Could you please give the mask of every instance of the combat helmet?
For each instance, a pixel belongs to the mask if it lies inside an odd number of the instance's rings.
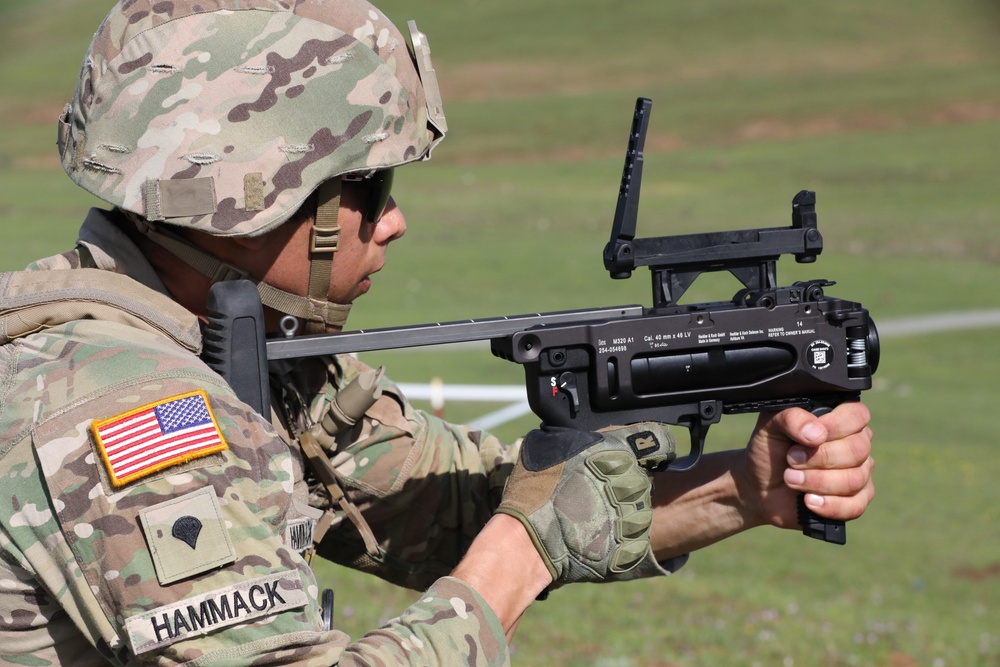
[[[380,11],[364,0],[121,0],[99,27],[85,59],[73,99],[59,120],[59,146],[63,167],[75,183],[133,217],[147,235],[216,281],[245,276],[240,269],[223,264],[171,232],[184,227],[217,236],[258,236],[283,223],[317,190],[319,204],[313,234],[310,295],[305,298],[258,284],[264,304],[316,324],[343,324],[348,306],[326,303],[326,288],[339,228],[336,223],[341,177],[380,177],[396,166],[427,158],[447,129],[426,38],[409,22],[411,45]]]

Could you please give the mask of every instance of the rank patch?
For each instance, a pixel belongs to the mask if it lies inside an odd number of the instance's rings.
[[[204,391],[198,390],[149,404],[105,420],[93,421],[91,428],[113,485],[118,487],[169,467],[228,449]]]
[[[235,562],[237,555],[214,489],[209,486],[140,510],[139,515],[158,581],[164,585]]]

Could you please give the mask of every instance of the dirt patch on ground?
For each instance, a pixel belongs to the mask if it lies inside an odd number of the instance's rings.
[[[897,650],[892,652],[890,658],[889,667],[919,667],[920,663],[912,656]]]
[[[850,76],[868,72],[925,64],[929,67],[961,67],[979,62],[986,56],[974,50],[956,49],[953,44],[946,49],[928,49],[921,45],[888,50],[879,45],[852,45],[795,54],[795,58],[785,57],[766,46],[742,48],[738,54],[720,52],[717,57],[702,56],[690,59],[686,54],[651,47],[638,64],[626,56],[603,53],[599,57],[557,58],[546,60],[518,60],[451,62],[439,63],[438,75],[445,102],[479,102],[492,99],[513,99],[543,94],[581,94],[640,88],[660,88],[709,81],[745,81],[794,78],[806,79],[816,73],[824,77]]]
[[[801,139],[816,136],[900,130],[930,126],[994,121],[1000,119],[1000,102],[957,102],[952,104],[905,115],[871,112],[824,116],[795,120],[779,117],[752,118],[731,127],[721,127],[710,135],[690,138],[683,138],[674,134],[651,131],[647,137],[645,151],[650,152],[669,152],[682,150],[695,146],[732,146],[754,142]],[[593,159],[605,159],[619,154],[619,147],[601,149],[591,146],[574,145],[558,150],[535,151],[493,150],[486,152],[442,155],[442,161],[462,165],[560,162]]]
[[[1000,577],[1000,562],[981,567],[959,567],[952,569],[951,573],[955,577],[964,580],[978,582],[993,579]]]
[[[1000,120],[1000,102],[975,102],[961,101],[935,108],[931,108],[906,116],[872,112],[811,118],[799,121],[791,121],[781,118],[768,118],[752,120],[736,128],[730,135],[731,141],[738,143],[749,141],[793,138],[864,131],[879,131],[898,130],[917,126],[955,124]]]
[[[63,111],[65,103],[50,101],[30,104],[16,99],[0,100],[0,121],[7,125],[27,125],[36,126],[51,125],[55,131],[56,124]]]

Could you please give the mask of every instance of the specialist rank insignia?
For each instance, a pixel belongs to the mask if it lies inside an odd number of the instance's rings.
[[[208,486],[149,507],[139,510],[140,520],[159,583],[165,585],[224,566],[235,561],[237,554],[217,497],[213,488]]]
[[[221,432],[204,391],[198,390],[151,403],[107,419],[94,421],[91,429],[113,485],[118,487],[172,466],[225,450],[228,446]]]

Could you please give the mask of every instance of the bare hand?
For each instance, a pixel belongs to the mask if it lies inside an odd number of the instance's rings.
[[[862,402],[848,402],[819,418],[800,408],[762,415],[750,440],[744,467],[735,472],[740,493],[756,517],[756,522],[786,528],[799,528],[796,512],[796,497],[804,492],[807,507],[823,517],[850,520],[861,516],[874,497],[872,474],[874,462],[870,455],[873,433],[869,427],[870,413]]]

